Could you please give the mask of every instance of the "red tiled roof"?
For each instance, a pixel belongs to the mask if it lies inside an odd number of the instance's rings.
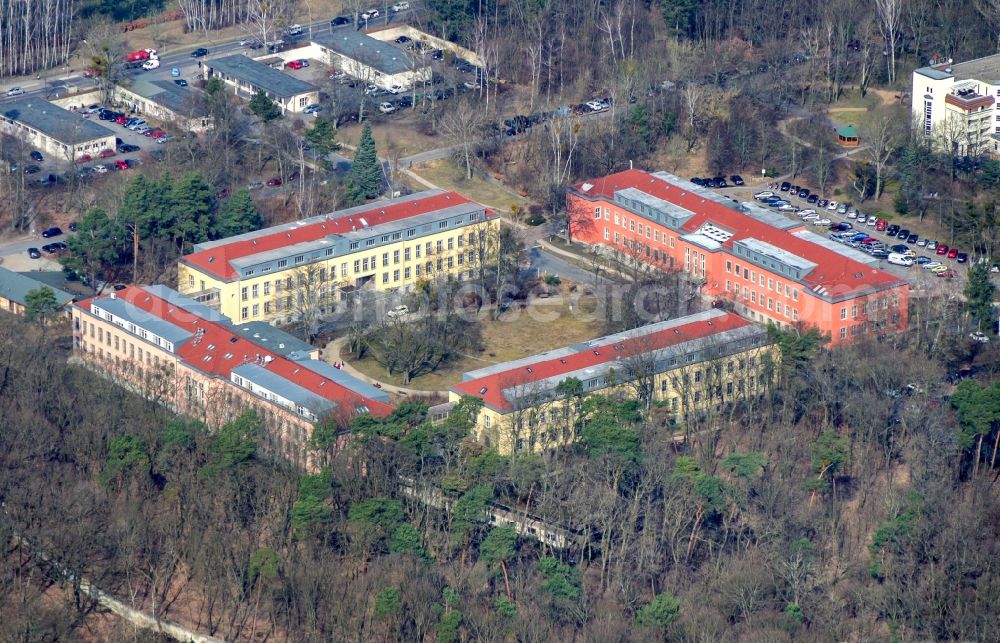
[[[454,192],[449,192],[389,205],[373,203],[368,210],[317,222],[293,229],[280,231],[218,246],[184,256],[181,260],[220,279],[234,279],[239,273],[229,265],[232,260],[300,243],[319,240],[333,234],[348,233],[361,226],[359,219],[364,218],[369,228],[382,224],[401,220],[470,202],[466,197]],[[493,213],[487,209],[488,218]]]
[[[752,323],[730,312],[708,320],[700,320],[614,343],[601,344],[572,354],[539,361],[457,384],[451,389],[459,394],[480,397],[489,407],[502,411],[510,410],[511,404],[503,395],[504,389],[528,385],[535,382],[636,355],[747,326]]]
[[[264,368],[314,393],[317,397],[337,403],[340,408],[352,410],[362,405],[367,406],[373,415],[384,416],[392,412],[393,407],[389,404],[365,397],[310,370],[304,364],[292,361],[238,335],[226,326],[206,320],[160,298],[140,287],[130,286],[114,294],[119,298],[159,318],[195,334],[201,329],[203,334],[200,340],[188,339],[175,352],[182,360],[197,370],[229,380],[233,369],[241,365],[267,356],[271,359]],[[89,311],[91,302],[105,297],[95,297],[78,303],[78,307]]]
[[[677,186],[673,185],[642,170],[633,169],[572,185],[575,192],[594,198],[613,199],[617,190],[633,188],[677,205],[695,213],[682,227],[683,234],[693,232],[707,221],[735,233],[722,245],[731,252],[734,240],[753,238],[773,245],[818,265],[801,280],[809,287],[826,287],[829,296],[836,298],[901,284],[906,282],[888,272],[866,265],[820,245],[800,238]],[[582,189],[585,182],[593,186],[588,190]]]

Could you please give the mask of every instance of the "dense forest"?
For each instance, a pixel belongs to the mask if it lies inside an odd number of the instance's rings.
[[[0,640],[146,640],[128,625],[95,620],[94,603],[78,589],[81,575],[135,607],[227,640],[327,641],[332,640],[462,641],[989,640],[998,632],[1000,503],[996,493],[1000,389],[969,380],[953,388],[944,375],[972,361],[982,381],[997,377],[997,348],[968,342],[953,324],[828,352],[814,333],[774,333],[783,354],[774,384],[758,402],[718,409],[677,427],[664,420],[658,408],[598,396],[585,400],[576,447],[539,455],[500,456],[467,439],[477,401],[465,399],[445,423],[429,424],[422,403],[404,404],[386,421],[362,417],[353,424],[348,449],[331,451],[339,427],[318,425],[311,442],[327,466],[309,475],[257,457],[260,423],[248,413],[213,432],[70,365],[57,329],[4,317],[0,322],[0,497],[6,546],[0,573]],[[569,535],[561,547],[486,522],[487,510],[498,506],[538,518]]]

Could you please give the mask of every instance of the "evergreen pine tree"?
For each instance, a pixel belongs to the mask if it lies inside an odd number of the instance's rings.
[[[979,324],[980,330],[990,332],[992,328],[993,314],[993,300],[995,288],[990,278],[989,271],[985,264],[976,264],[971,267],[968,274],[968,279],[965,291],[967,309],[974,322]]]
[[[364,127],[356,150],[351,168],[346,179],[346,198],[351,203],[359,203],[365,200],[375,198],[381,193],[382,185],[382,169],[377,156],[375,142],[372,135],[370,126],[366,123]]]
[[[262,225],[262,218],[257,209],[249,190],[244,188],[236,191],[232,196],[223,202],[217,212],[212,228],[212,235],[216,238],[223,238],[259,229]]]
[[[171,193],[173,209],[175,218],[172,236],[178,243],[179,248],[183,251],[183,244],[188,243],[197,243],[207,239],[211,221],[210,217],[212,201],[212,190],[198,172],[187,172],[175,182]]]
[[[264,122],[268,122],[281,117],[282,113],[280,107],[263,92],[259,90],[252,97],[249,104],[250,110]]]

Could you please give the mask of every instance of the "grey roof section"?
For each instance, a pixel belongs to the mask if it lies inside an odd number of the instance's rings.
[[[316,86],[274,69],[241,54],[237,54],[211,60],[205,63],[209,68],[246,82],[256,88],[261,89],[274,96],[282,98],[288,98],[301,94],[319,90]]]
[[[699,313],[654,323],[634,329],[601,337],[545,352],[463,373],[462,381],[468,381],[532,365],[540,362],[564,357],[586,351],[592,350],[596,347],[610,345],[692,323],[714,319],[727,315],[725,311],[713,308]]]
[[[722,244],[715,240],[703,234],[691,233],[680,236],[680,238],[686,241],[713,252],[720,250],[722,248]]]
[[[64,144],[73,145],[89,142],[98,139],[115,136],[115,132],[82,116],[41,99],[28,99],[0,104],[0,112],[5,118],[20,122]]]
[[[73,300],[74,296],[69,293],[54,287],[42,281],[32,278],[29,273],[19,273],[0,267],[0,297],[25,305],[27,293],[42,287],[48,287],[54,292],[57,303],[62,306]]]
[[[942,71],[929,66],[921,68],[915,70],[915,72],[934,80],[943,80],[951,77],[954,75],[948,72]]]
[[[817,234],[809,230],[803,230],[793,233],[793,235],[804,240],[814,243],[848,258],[869,266],[877,266],[880,260],[870,255],[828,238]]]
[[[1000,79],[1000,54],[995,54],[972,60],[950,65],[951,72],[957,80],[973,79],[994,84],[1000,83],[997,79]]]
[[[390,397],[387,392],[357,378],[323,361],[310,359],[297,359],[296,362],[309,370],[321,375],[339,385],[367,398],[383,402],[390,403]]]
[[[160,298],[177,307],[208,321],[220,323],[229,324],[230,319],[216,310],[181,294],[177,291],[161,284],[153,284],[142,288],[153,295]]]
[[[199,243],[194,246],[194,252],[198,252],[240,241],[245,241],[331,220],[376,211],[384,207],[417,200],[444,193],[441,189],[432,189],[383,201],[379,201],[355,207],[315,216],[284,224],[245,233],[218,240]]]
[[[192,333],[172,323],[159,318],[123,300],[113,296],[92,301],[92,305],[141,328],[148,332],[174,344],[175,350],[187,340],[193,337]]]
[[[190,86],[182,87],[169,80],[148,80],[143,77],[138,77],[128,86],[122,86],[126,90],[144,97],[178,114],[190,117],[203,115],[202,110],[198,109],[201,93]]]
[[[382,235],[405,230],[442,219],[460,215],[471,214],[485,211],[483,206],[473,200],[407,218],[366,227],[359,227],[356,231],[341,233],[337,235],[347,239],[365,239],[371,237],[373,233]]]
[[[654,372],[659,373],[685,366],[694,362],[678,359],[684,356],[701,353],[698,360],[714,359],[741,352],[767,343],[768,334],[765,328],[755,325],[747,325],[711,335],[700,337],[652,351],[648,355],[643,357],[643,366],[652,362]],[[562,373],[543,379],[532,382],[525,386],[515,386],[503,389],[503,396],[512,403],[521,397],[529,397],[534,404],[539,396],[549,394],[563,381],[572,376],[584,382],[607,375],[615,370],[617,382],[621,382],[621,376],[628,369],[627,362],[617,359],[574,371]],[[705,349],[715,349],[709,353],[705,353]]]
[[[764,208],[757,204],[749,202],[742,202],[740,205],[740,211],[752,218],[765,224],[780,230],[787,230],[803,225],[800,221],[794,220],[779,213]]]
[[[318,350],[309,344],[274,326],[265,322],[249,322],[232,325],[233,332],[249,341],[284,357],[289,357],[300,354],[305,354],[305,359],[309,359],[308,353]]]
[[[388,75],[403,73],[415,69],[416,62],[405,51],[391,43],[381,41],[353,29],[337,30],[332,33],[313,37],[313,43],[334,51]]]
[[[809,271],[817,267],[817,264],[772,244],[750,237],[737,240],[735,243],[742,245],[758,253],[775,259],[789,266],[800,269],[804,271]]]
[[[336,407],[336,403],[321,397],[309,390],[281,376],[269,371],[264,367],[255,363],[247,363],[233,369],[232,373],[290,401],[294,404],[308,409],[318,416]]]

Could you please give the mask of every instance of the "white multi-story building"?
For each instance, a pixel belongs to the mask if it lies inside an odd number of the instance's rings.
[[[1000,111],[997,107],[997,98],[1000,94],[1000,53],[961,63],[942,62],[916,69],[913,73],[911,107],[915,121],[925,137],[932,138],[939,149],[949,151],[958,156],[973,156],[983,154],[1000,154]]]

